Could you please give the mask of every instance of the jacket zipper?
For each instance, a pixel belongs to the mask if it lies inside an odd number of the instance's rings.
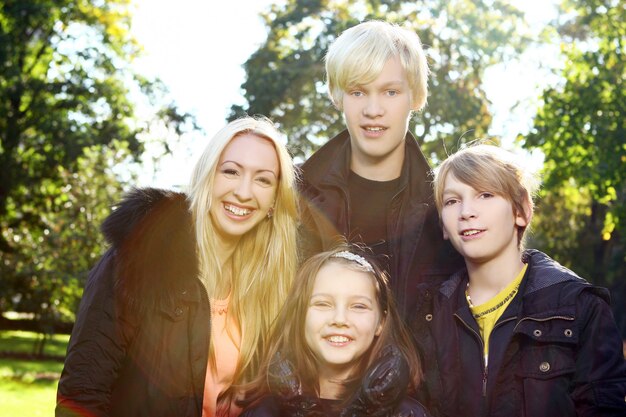
[[[479,342],[481,350],[480,361],[483,371],[483,376],[482,383],[483,381],[482,393],[483,397],[486,397],[487,373],[487,364],[485,363],[484,352],[484,342],[482,338],[479,333],[478,333],[462,319],[459,315],[455,313],[454,315],[467,329],[471,331]]]
[[[482,354],[481,357],[481,363],[483,371],[482,386],[482,394],[483,398],[486,398],[487,391],[488,371],[488,365],[485,361],[484,354],[484,348],[485,342],[482,338],[479,333],[478,333],[462,319],[459,315],[455,313],[455,315],[465,327],[473,333],[480,344]],[[516,317],[511,317],[509,318],[497,323],[494,327],[491,333],[497,328],[505,323],[516,319]]]

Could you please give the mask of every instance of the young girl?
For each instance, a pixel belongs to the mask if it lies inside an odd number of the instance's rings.
[[[427,416],[426,412],[421,405],[407,396],[407,391],[416,387],[421,377],[420,365],[409,336],[400,319],[389,288],[386,276],[365,254],[358,254],[355,248],[345,246],[313,256],[302,265],[286,303],[277,319],[267,354],[261,368],[261,374],[248,388],[247,402],[254,404],[241,416],[250,417],[275,416]]]

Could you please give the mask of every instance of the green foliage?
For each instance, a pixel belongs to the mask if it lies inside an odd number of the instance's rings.
[[[98,144],[85,149],[84,155],[77,159],[74,173],[59,167],[58,177],[61,182],[42,181],[40,192],[44,202],[41,212],[41,221],[46,227],[32,229],[24,225],[20,228],[9,228],[6,232],[7,239],[19,246],[20,251],[5,254],[5,266],[0,265],[6,284],[0,291],[0,310],[35,312],[42,326],[42,331],[50,331],[45,327],[56,321],[73,321],[88,271],[102,254],[104,242],[98,227],[110,212],[111,206],[121,198],[122,184],[109,168],[130,158],[130,151],[124,143],[115,142],[106,148]],[[7,268],[13,268],[12,274]]]
[[[625,46],[626,34],[626,4],[613,0],[563,1],[565,20],[560,28],[562,39],[562,52],[567,59],[562,74],[562,83],[543,92],[543,104],[534,120],[534,128],[525,139],[526,148],[540,148],[545,155],[544,182],[537,239],[564,262],[596,282],[605,285],[610,285],[626,278],[626,168],[626,74]]]
[[[119,196],[121,187],[108,167],[123,160],[139,160],[150,125],[163,124],[174,134],[180,134],[190,120],[190,116],[179,112],[173,104],[163,104],[167,92],[159,81],[146,79],[133,71],[131,62],[141,50],[130,34],[130,0],[0,0],[0,249],[1,263],[0,311],[11,309],[34,312],[44,321],[72,317],[86,272],[102,251],[102,241],[97,228],[110,206]],[[156,120],[141,121],[136,118],[131,97],[155,108]]]
[[[287,134],[293,154],[306,158],[326,140],[344,128],[340,113],[332,105],[326,94],[324,75],[324,56],[330,43],[344,30],[364,20],[379,19],[409,27],[416,31],[429,52],[432,72],[428,105],[424,111],[414,117],[411,128],[426,153],[435,160],[444,157],[444,146],[455,150],[460,142],[485,136],[491,120],[481,78],[486,67],[518,52],[527,39],[521,13],[506,1],[430,0],[420,2],[368,0],[331,2],[327,0],[290,0],[283,6],[274,5],[264,16],[269,32],[267,40],[244,64],[248,79],[242,85],[249,106],[232,106],[231,119],[244,114],[264,114],[270,116]]]

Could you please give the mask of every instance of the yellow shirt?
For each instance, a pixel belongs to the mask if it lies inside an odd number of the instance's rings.
[[[476,321],[480,330],[480,334],[484,342],[484,347],[485,365],[488,361],[488,357],[489,337],[497,321],[501,316],[517,293],[520,284],[527,268],[526,263],[519,274],[510,284],[494,297],[488,301],[478,306],[473,306],[469,302],[470,310]]]

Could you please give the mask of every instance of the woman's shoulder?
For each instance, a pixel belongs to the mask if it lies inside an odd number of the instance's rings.
[[[149,233],[146,223],[154,224],[156,219],[162,221],[164,217],[181,220],[190,217],[186,194],[178,192],[155,188],[134,188],[126,194],[122,200],[114,206],[114,210],[102,224],[101,229],[107,241],[115,247],[120,246],[131,237],[137,235],[139,230]]]

